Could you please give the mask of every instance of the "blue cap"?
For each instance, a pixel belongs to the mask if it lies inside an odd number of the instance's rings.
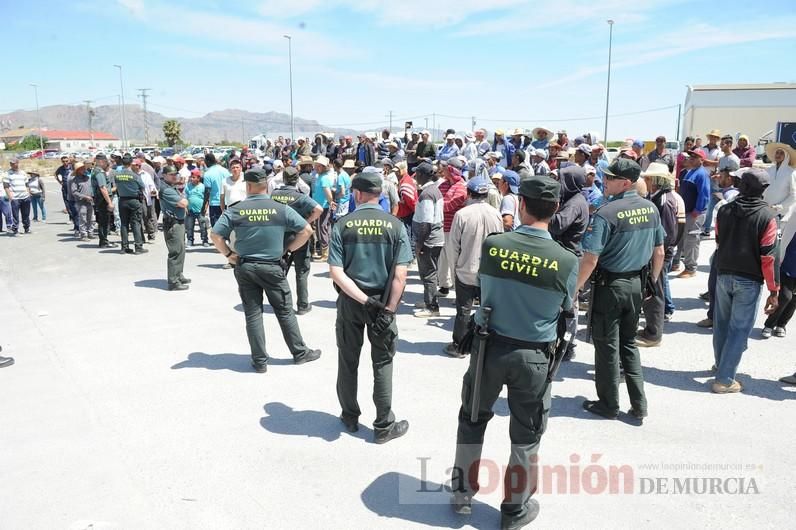
[[[503,171],[502,180],[507,182],[512,193],[517,194],[518,192],[520,180],[519,175],[515,171],[509,170]]]
[[[644,147],[644,143],[642,140],[636,139],[638,140],[634,140],[634,141],[632,144],[633,147],[643,148]]]
[[[467,185],[467,189],[472,192],[478,194],[482,195],[488,193],[489,189],[489,183],[485,178],[481,177],[477,177],[468,181]]]

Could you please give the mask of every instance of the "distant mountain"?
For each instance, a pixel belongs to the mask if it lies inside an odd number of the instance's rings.
[[[213,111],[199,118],[168,117],[156,112],[148,111],[148,125],[150,144],[163,139],[162,126],[167,119],[175,119],[182,124],[182,139],[189,144],[209,144],[224,141],[241,142],[259,134],[274,137],[281,135],[290,136],[290,115],[275,112],[257,113],[236,109],[228,109],[219,111]],[[88,114],[86,106],[54,105],[40,108],[42,127],[51,129],[88,130]],[[119,105],[106,105],[91,108],[94,113],[92,124],[94,130],[112,133],[121,139],[122,133]],[[127,135],[130,143],[142,144],[144,140],[144,114],[141,105],[125,105]],[[20,111],[0,115],[0,131],[24,127],[38,127],[36,111]],[[310,136],[318,132],[333,132],[337,135],[356,134],[354,130],[329,128],[314,120],[308,120],[295,117],[295,135]]]

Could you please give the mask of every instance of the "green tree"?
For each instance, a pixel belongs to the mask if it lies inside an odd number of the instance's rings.
[[[22,151],[39,150],[42,144],[38,135],[30,135],[25,137],[19,142],[8,149],[18,151]],[[46,141],[42,143],[46,145]]]
[[[171,147],[178,143],[181,143],[181,124],[177,120],[169,119],[171,120],[166,120],[163,124],[162,130],[168,144]]]

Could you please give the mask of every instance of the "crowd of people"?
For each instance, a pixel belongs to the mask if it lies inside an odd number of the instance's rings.
[[[410,131],[400,139],[385,129],[380,140],[370,133],[335,140],[322,134],[293,141],[282,138],[217,159],[213,153],[191,156],[117,152],[87,160],[62,159],[56,177],[77,241],[98,240],[98,247],[116,247],[109,234],[119,232],[123,254],[143,254],[161,231],[167,247],[168,290],[185,291],[191,282],[183,272],[186,245],[214,246],[225,258],[238,283],[255,372],[267,372],[268,361],[261,309],[265,293],[296,365],[317,360],[322,351],[305,345],[297,319],[311,310],[308,281],[311,260],[327,263],[339,296],[337,301],[338,393],[343,426],[350,432],[358,431],[357,372],[366,329],[373,361],[376,444],[404,436],[410,425],[392,412],[392,365],[398,334],[395,318],[410,264],[416,263],[424,294],[412,313],[419,319],[442,318],[439,301],[454,291],[456,311],[450,342],[442,349],[449,357],[472,357],[463,384],[451,505],[457,513],[468,514],[478,484],[467,472],[478,461],[485,430],[501,388],[507,385],[513,448],[507,478],[536,455],[549,411],[550,384],[559,363],[575,357],[576,312],[586,312],[588,338],[594,343],[596,400],[584,400],[583,409],[608,420],[619,417],[619,377],[624,377],[631,405],[628,415],[641,426],[648,413],[639,347],[659,347],[676,308],[669,282],[697,276],[700,248],[705,240],[716,237],[707,283],[708,316],[696,325],[713,328],[713,393],[724,394],[743,391],[736,375],[757,317],[761,290],[766,289],[762,338],[783,338],[796,308],[796,223],[796,150],[783,143],[766,145],[770,166],[759,163],[746,135],[735,137],[713,130],[702,140],[687,137],[682,152],[670,153],[662,135],[647,153],[641,140],[628,139],[612,160],[594,132],[570,140],[565,132],[538,127],[532,130],[496,131],[489,142],[483,129],[461,135],[449,129],[441,146],[431,143],[428,131]],[[39,175],[23,172],[13,158],[3,178],[2,211],[9,235],[30,231],[30,209],[45,222],[45,187]],[[530,484],[509,492],[501,507],[503,528],[520,528],[534,519],[539,509]],[[286,278],[291,266],[296,274],[296,307]],[[796,385],[796,374],[780,381]],[[14,361],[0,357],[0,368]]]

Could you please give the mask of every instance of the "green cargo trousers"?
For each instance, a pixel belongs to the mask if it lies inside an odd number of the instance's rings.
[[[595,379],[597,395],[600,402],[607,410],[617,412],[619,408],[619,361],[624,369],[626,384],[632,407],[639,412],[647,413],[647,404],[643,386],[643,376],[639,353],[635,340],[642,303],[641,280],[638,275],[628,278],[608,278],[601,284],[595,285],[592,315],[592,339],[595,349]]]
[[[284,340],[294,359],[299,359],[309,351],[303,340],[292,305],[292,295],[283,270],[278,262],[270,263],[245,262],[234,267],[235,278],[237,282],[246,320],[246,330],[253,362],[257,366],[266,365],[269,357],[266,351],[265,336],[262,315],[263,291],[272,307],[280,326]]]
[[[505,384],[508,389],[508,404],[510,412],[509,432],[511,444],[510,460],[504,478],[504,499],[501,505],[501,512],[508,517],[515,518],[524,516],[527,508],[523,505],[536,490],[537,484],[534,463],[545,428],[550,407],[550,386],[545,387],[549,366],[550,352],[546,349],[525,349],[518,344],[491,337],[486,349],[480,393],[478,421],[472,424],[470,416],[477,356],[472,353],[469,367],[463,378],[462,403],[459,414],[455,463],[452,472],[452,489],[461,494],[471,496],[478,492],[478,467],[487,424],[494,415],[492,408]],[[475,352],[480,339],[476,339],[473,346]]]
[[[164,238],[168,253],[167,258],[167,279],[170,286],[178,284],[184,276],[183,272],[185,257],[185,225],[165,216],[163,223]]]
[[[368,339],[371,345],[371,356],[374,378],[373,402],[376,408],[376,418],[373,424],[376,433],[390,430],[396,419],[391,409],[392,397],[392,386],[393,358],[396,352],[397,328],[395,320],[383,334],[377,335],[372,331],[370,318],[363,305],[340,292],[337,302],[336,337],[338,349],[338,364],[337,393],[344,419],[357,422],[361,412],[357,401],[358,371],[360,355],[364,340],[364,332],[367,327]]]

